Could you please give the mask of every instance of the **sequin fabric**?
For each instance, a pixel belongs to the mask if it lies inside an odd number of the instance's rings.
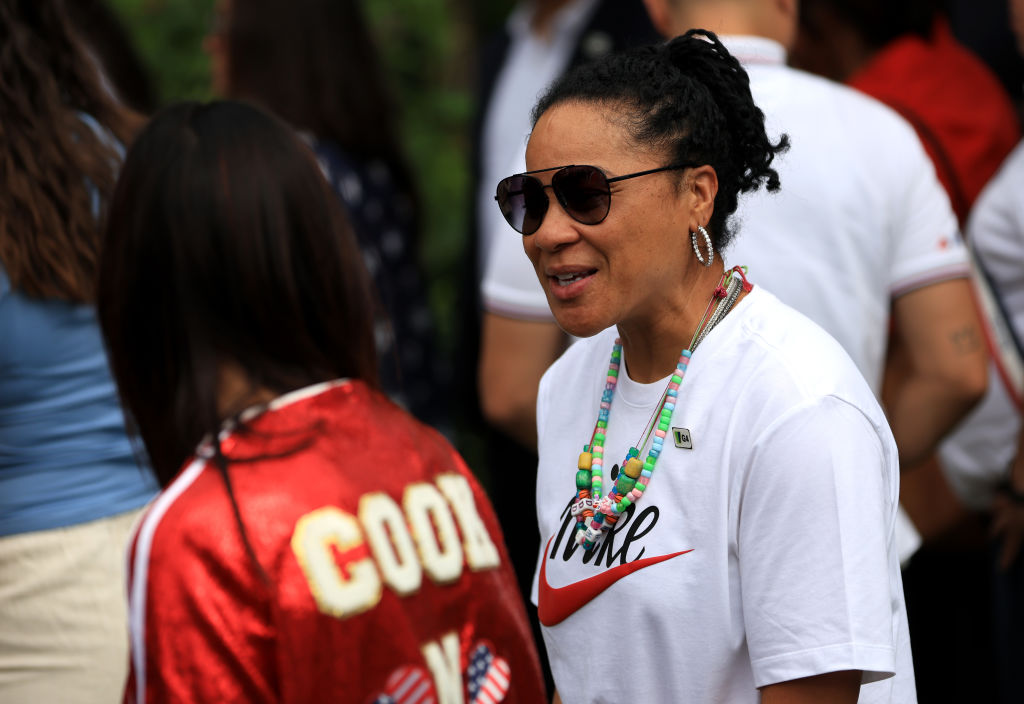
[[[543,702],[543,682],[526,618],[492,508],[460,458],[438,433],[412,420],[385,398],[358,382],[343,382],[262,413],[245,432],[234,430],[221,444],[230,461],[230,481],[253,556],[249,556],[223,478],[207,459],[194,460],[152,505],[136,533],[130,554],[130,601],[133,653],[125,701],[260,702],[395,702],[410,687],[441,702],[457,688],[468,703],[485,690],[494,702]]]

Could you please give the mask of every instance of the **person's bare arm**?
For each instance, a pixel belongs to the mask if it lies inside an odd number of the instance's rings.
[[[566,347],[566,334],[553,322],[540,322],[514,319],[485,312],[483,323],[480,361],[478,370],[481,407],[486,419],[528,448],[536,449],[536,407],[538,387],[542,375]]]
[[[927,458],[947,433],[965,416],[984,394],[987,384],[987,354],[968,279],[954,279],[915,290],[896,299],[893,309],[896,332],[896,349],[889,359],[883,396],[892,430],[899,450],[902,470],[911,467]]]
[[[760,689],[762,704],[856,704],[858,699],[862,674],[860,670],[849,670],[823,674],[769,685]]]
[[[562,701],[558,692],[555,690],[553,694],[552,700],[552,704],[562,704]]]

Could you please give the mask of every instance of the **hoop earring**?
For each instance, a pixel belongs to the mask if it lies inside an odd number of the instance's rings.
[[[691,241],[697,260],[706,267],[710,267],[714,259],[714,250],[712,241],[708,232],[704,226],[699,225],[696,232],[691,232]],[[707,251],[706,259],[702,254],[699,247],[697,237],[698,232],[703,236]]]

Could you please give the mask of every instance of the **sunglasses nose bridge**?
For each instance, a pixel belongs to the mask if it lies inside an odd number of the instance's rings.
[[[548,197],[549,206],[545,215],[538,224],[537,228],[530,239],[530,246],[546,252],[555,252],[570,244],[579,240],[581,236],[580,221],[560,198],[555,187],[549,188],[554,194],[554,198]],[[552,199],[558,201],[558,205],[550,205]]]

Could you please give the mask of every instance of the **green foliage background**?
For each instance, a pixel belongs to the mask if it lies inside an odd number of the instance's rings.
[[[470,122],[475,108],[473,95],[478,47],[488,34],[498,29],[513,5],[513,0],[364,0],[364,7],[389,70],[393,88],[402,107],[401,121],[406,149],[417,174],[425,211],[421,256],[430,285],[431,304],[437,319],[444,349],[451,352],[456,318],[456,295],[460,278],[472,273],[460,270],[460,255],[466,244],[470,188],[468,171]],[[212,23],[214,0],[108,0],[123,21],[155,85],[161,104],[180,99],[211,99],[209,60],[202,50],[202,41]]]

